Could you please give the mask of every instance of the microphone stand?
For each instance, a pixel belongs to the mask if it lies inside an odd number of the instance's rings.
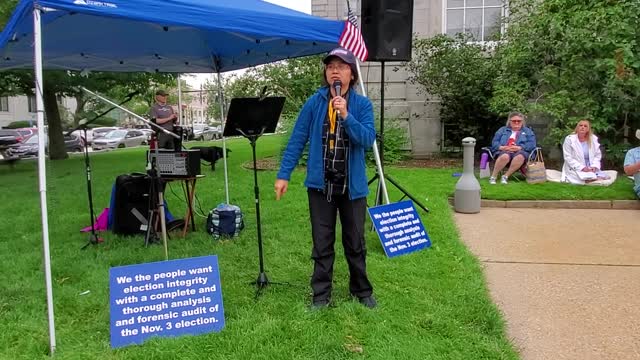
[[[177,139],[181,137],[169,131],[154,123],[140,116],[126,108],[119,105],[81,86],[82,90],[98,99],[122,110],[137,119],[145,123],[158,131],[161,131]],[[158,206],[160,214],[160,219],[162,236],[165,254],[165,260],[168,260],[167,236],[164,203],[164,198],[162,188],[158,186],[157,190],[158,202]],[[157,172],[155,161],[151,161],[152,169],[151,173],[159,177],[159,172]],[[158,148],[156,145],[155,150],[156,160],[159,155]],[[147,226],[154,226],[150,222]],[[152,182],[158,179],[151,179]]]
[[[66,135],[69,136],[73,131],[82,130],[84,135],[84,155],[85,169],[87,184],[87,190],[89,207],[90,217],[91,231],[88,242],[80,250],[85,250],[90,245],[95,245],[100,243],[104,240],[97,235],[95,228],[95,217],[92,194],[91,168],[90,159],[88,152],[87,131],[88,125],[94,122],[116,108],[117,107],[112,107],[107,110],[97,115],[92,119],[86,122],[80,124],[75,128],[68,131]],[[136,93],[130,93],[124,101],[120,102],[119,105],[122,105],[130,101]]]

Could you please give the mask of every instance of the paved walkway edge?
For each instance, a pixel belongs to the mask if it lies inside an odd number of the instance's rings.
[[[608,209],[631,210],[640,210],[640,201],[636,200],[505,200],[493,200],[481,199],[481,207],[486,208],[530,208],[553,209]],[[454,205],[454,198],[449,198],[450,205]]]

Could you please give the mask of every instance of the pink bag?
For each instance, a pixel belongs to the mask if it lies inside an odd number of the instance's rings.
[[[94,227],[95,231],[106,231],[108,228],[108,220],[109,208],[104,208],[103,210],[97,218],[94,224]],[[80,230],[82,232],[90,232],[91,230],[91,225]]]

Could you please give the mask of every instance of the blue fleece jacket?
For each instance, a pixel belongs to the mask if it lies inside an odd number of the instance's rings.
[[[329,97],[329,87],[323,87],[309,98],[301,110],[282,158],[280,169],[277,175],[278,179],[290,180],[291,174],[298,163],[306,144],[309,143],[309,157],[307,163],[307,175],[304,183],[306,187],[316,189],[324,189],[325,185],[324,176],[324,162],[322,150],[322,138],[323,124],[327,117]],[[374,125],[373,107],[369,99],[351,90],[348,95],[348,116],[341,121],[349,138],[348,181],[349,194],[351,199],[358,199],[368,195],[365,159],[365,151],[373,145],[376,135]]]
[[[536,147],[536,138],[534,133],[532,129],[528,127],[522,127],[520,134],[516,140],[515,144],[522,147],[523,151],[528,154],[532,152]],[[500,146],[506,145],[508,140],[513,132],[511,128],[506,126],[503,126],[496,132],[493,138],[492,143],[491,150],[494,154],[498,151]]]

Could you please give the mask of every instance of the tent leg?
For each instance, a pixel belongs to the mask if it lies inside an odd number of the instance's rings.
[[[217,73],[218,91],[218,96],[220,104],[221,118],[221,125],[223,131],[226,123],[225,116],[225,108],[224,104],[221,80],[221,76],[220,72]],[[224,136],[222,137],[223,143],[223,154],[224,172],[225,184],[226,204],[230,204],[228,182],[227,156],[226,144],[226,140]]]
[[[37,5],[33,9],[34,31],[34,47],[35,59],[34,63],[35,81],[36,109],[36,116],[38,129],[40,136],[38,138],[38,168],[40,200],[43,244],[43,252],[47,301],[49,331],[50,343],[50,356],[54,355],[56,347],[54,310],[53,303],[52,281],[50,256],[48,220],[46,190],[45,143],[44,116],[43,89],[42,39],[41,36],[41,12]]]

